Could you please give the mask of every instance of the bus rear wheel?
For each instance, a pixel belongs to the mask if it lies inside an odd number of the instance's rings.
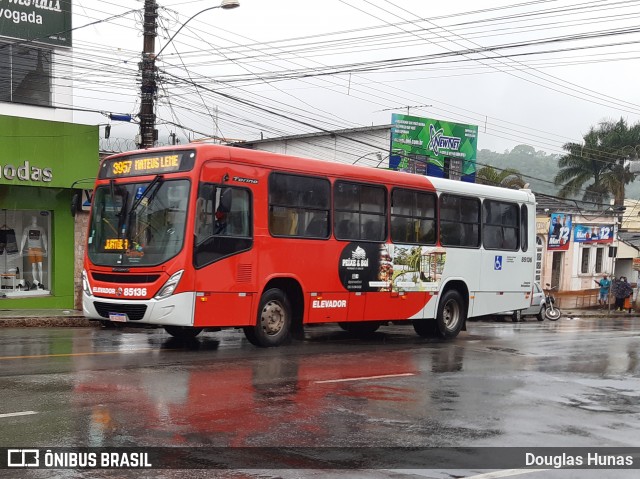
[[[378,330],[380,326],[380,323],[375,321],[367,321],[363,322],[338,322],[339,327],[348,332],[352,334],[359,335],[366,335],[371,334]]]
[[[455,338],[459,333],[463,326],[466,318],[465,304],[461,295],[456,289],[450,289],[442,295],[439,303],[437,316],[436,320],[437,332],[439,336],[445,339]]]
[[[257,315],[256,325],[243,328],[246,338],[251,344],[261,347],[272,347],[280,345],[289,340],[291,336],[291,332],[292,310],[287,296],[279,289],[273,288],[268,290],[262,295]]]
[[[192,327],[184,326],[164,326],[165,331],[172,336],[179,339],[188,340],[193,339],[200,334],[203,330],[203,328]]]

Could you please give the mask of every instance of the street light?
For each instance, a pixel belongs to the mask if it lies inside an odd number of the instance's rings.
[[[154,102],[157,91],[156,72],[155,62],[158,57],[173,40],[180,31],[195,17],[207,11],[219,8],[227,10],[241,6],[239,0],[222,0],[219,5],[203,9],[192,16],[172,35],[159,52],[155,53],[155,41],[157,26],[157,12],[158,6],[155,0],[145,0],[144,27],[144,46],[142,56],[142,60],[139,65],[141,73],[141,100],[139,116],[140,127],[138,144],[139,148],[152,148],[157,138],[157,131],[155,127],[155,121]]]
[[[212,7],[209,7],[198,12],[191,17],[180,26],[180,27],[170,38],[155,56],[156,60],[160,55],[171,42],[186,25],[194,18],[207,11],[220,8],[223,9],[228,10],[236,8],[240,6],[239,0],[222,0],[220,4]]]

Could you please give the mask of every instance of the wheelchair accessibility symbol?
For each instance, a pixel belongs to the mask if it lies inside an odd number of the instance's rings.
[[[494,270],[501,271],[502,269],[502,256],[495,256],[494,269]]]

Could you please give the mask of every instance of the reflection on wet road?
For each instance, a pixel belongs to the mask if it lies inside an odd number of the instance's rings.
[[[184,344],[158,330],[44,329],[2,329],[0,337],[0,440],[2,446],[341,446],[640,446],[639,320],[586,319],[574,321],[510,323],[475,322],[453,342],[419,339],[410,327],[390,326],[365,339],[355,339],[332,325],[308,328],[305,341],[274,349],[258,349],[248,344],[240,332],[207,333],[194,343]]]

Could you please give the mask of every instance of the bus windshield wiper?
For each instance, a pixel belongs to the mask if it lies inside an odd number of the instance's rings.
[[[146,197],[148,200],[148,204],[151,202],[163,180],[162,175],[157,175],[149,184],[145,190],[141,193],[140,197],[135,200],[130,209],[129,214],[130,215],[134,212]]]
[[[148,206],[153,200],[163,181],[162,175],[157,175],[149,184],[141,194],[139,197],[134,200],[128,213],[126,216],[125,231],[128,245],[128,249],[133,247],[130,228],[130,224],[134,213],[145,198],[147,202],[145,206]]]

